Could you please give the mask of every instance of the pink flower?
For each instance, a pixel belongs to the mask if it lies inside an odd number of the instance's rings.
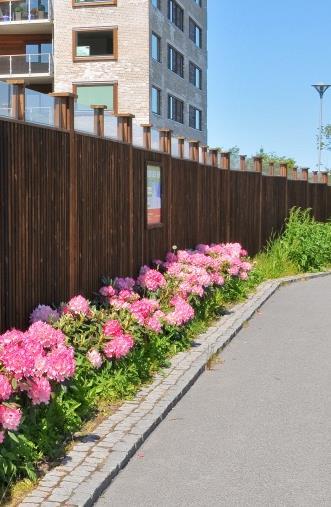
[[[162,325],[159,318],[155,317],[155,315],[151,317],[150,317],[145,320],[145,327],[152,331],[156,333],[160,333],[162,330]]]
[[[111,297],[115,295],[115,291],[114,289],[110,284],[109,286],[105,286],[100,289],[99,292],[102,296],[107,297]]]
[[[74,351],[72,347],[67,347],[63,345],[60,345],[49,353],[47,357],[47,373],[49,378],[58,382],[62,382],[67,379],[73,376],[75,372],[75,366]]]
[[[248,279],[248,275],[247,272],[244,271],[240,273],[239,276],[240,279],[245,281],[246,280]]]
[[[125,334],[120,335],[116,337],[106,344],[104,348],[104,352],[107,358],[111,359],[112,358],[119,359],[126,356],[133,347],[134,345],[134,341],[131,335]]]
[[[229,270],[229,274],[232,276],[238,276],[239,272],[239,267],[237,266],[232,266]]]
[[[166,279],[159,271],[143,267],[140,275],[138,279],[139,284],[144,288],[150,291],[154,292],[166,285]]]
[[[32,405],[37,405],[43,403],[48,404],[50,399],[51,393],[51,386],[49,382],[45,377],[40,377],[42,378],[37,378],[30,382],[27,392],[32,401]]]
[[[38,305],[33,311],[30,316],[30,321],[32,324],[38,321],[47,322],[56,322],[60,317],[60,315],[58,311],[53,309],[49,306],[45,305]]]
[[[0,374],[0,400],[4,401],[9,399],[13,391],[11,385],[8,380],[4,375]]]
[[[59,330],[55,329],[50,325],[44,322],[38,321],[29,327],[27,332],[27,336],[33,338],[37,340],[41,343],[43,347],[47,348],[51,348],[65,342],[65,335]]]
[[[0,443],[1,445],[4,441],[5,437],[5,433],[4,431],[0,431]]]
[[[22,413],[20,409],[13,408],[7,407],[9,406],[0,405],[0,421],[4,429],[12,430],[16,431],[21,421],[22,415]]]
[[[97,369],[101,367],[103,362],[101,354],[96,350],[94,349],[92,349],[87,352],[87,358],[94,368],[98,368]]]
[[[109,320],[104,324],[103,329],[103,333],[108,337],[113,337],[121,335],[123,332],[123,330],[120,324],[117,320]]]
[[[72,298],[63,309],[63,313],[70,313],[74,315],[78,315],[80,314],[88,316],[91,312],[88,300],[86,300],[83,296],[79,295]]]
[[[167,315],[166,316],[166,320],[170,325],[175,326],[180,326],[190,321],[194,316],[194,310],[191,305],[179,296],[174,296],[170,303],[174,306],[174,310]]]

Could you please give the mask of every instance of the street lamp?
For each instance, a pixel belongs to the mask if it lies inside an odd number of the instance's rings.
[[[318,171],[322,170],[321,169],[322,146],[322,142],[323,120],[323,99],[324,95],[327,90],[331,85],[326,84],[322,83],[320,83],[312,85],[320,95],[320,116],[319,137],[318,158]]]

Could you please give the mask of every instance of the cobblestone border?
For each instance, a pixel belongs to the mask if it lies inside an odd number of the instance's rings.
[[[19,507],[91,507],[145,440],[190,388],[205,369],[208,362],[213,355],[225,348],[254,314],[280,287],[289,283],[330,275],[331,271],[285,278],[265,282],[258,287],[257,291],[244,302],[235,306],[229,314],[223,317],[204,333],[198,336],[193,347],[189,350],[178,354],[172,360],[169,368],[156,375],[152,384],[140,390],[133,401],[125,402],[119,410],[99,425],[92,434],[86,437],[71,450],[64,459],[61,465],[48,472],[35,489],[20,503]]]

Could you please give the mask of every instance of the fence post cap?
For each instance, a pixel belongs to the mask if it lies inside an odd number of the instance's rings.
[[[113,116],[115,116],[119,118],[135,118],[135,115],[130,113],[117,113]]]
[[[218,153],[220,152],[220,148],[209,148],[209,151],[219,152]]]
[[[25,83],[25,81],[21,79],[7,79],[6,82],[7,84],[16,85],[24,85]]]
[[[141,124],[140,126],[144,128],[152,128],[153,126],[153,124],[149,123],[145,123],[147,124]]]
[[[221,151],[221,156],[226,156],[231,155],[231,152],[229,151]]]
[[[60,98],[64,98],[68,97],[77,99],[78,97],[78,95],[74,93],[70,92],[53,92],[48,94],[51,96]]]
[[[107,109],[108,107],[109,106],[102,104],[104,105],[97,105],[93,104],[95,105],[90,105],[90,108],[93,109]]]
[[[253,156],[254,161],[255,160],[259,160],[263,159],[263,156],[261,155],[257,155]]]
[[[194,140],[195,139],[190,139],[187,141],[191,144],[200,144],[200,141]]]
[[[247,155],[242,154],[241,153],[240,158],[247,158]]]
[[[172,133],[172,130],[168,128],[161,128],[160,127],[159,132],[168,133]]]

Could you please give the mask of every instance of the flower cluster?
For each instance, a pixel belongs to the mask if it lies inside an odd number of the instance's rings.
[[[198,245],[195,250],[176,250],[167,254],[165,261],[157,260],[153,261],[154,268],[143,266],[136,281],[131,278],[116,278],[113,285],[105,286],[100,289],[100,294],[115,312],[124,311],[131,315],[134,321],[146,330],[156,333],[161,333],[165,326],[172,326],[179,327],[185,325],[194,317],[193,298],[203,298],[210,287],[221,287],[231,278],[247,279],[252,266],[246,259],[247,253],[237,242],[227,244],[205,245]]]
[[[60,383],[74,375],[75,369],[74,349],[66,345],[65,336],[61,331],[42,321],[38,320],[31,325],[26,332],[14,329],[5,333],[0,336],[0,442],[4,440],[6,430],[17,430],[22,417],[22,411],[18,402],[26,395],[31,401],[33,405],[44,403],[49,403],[52,390],[52,383]]]

